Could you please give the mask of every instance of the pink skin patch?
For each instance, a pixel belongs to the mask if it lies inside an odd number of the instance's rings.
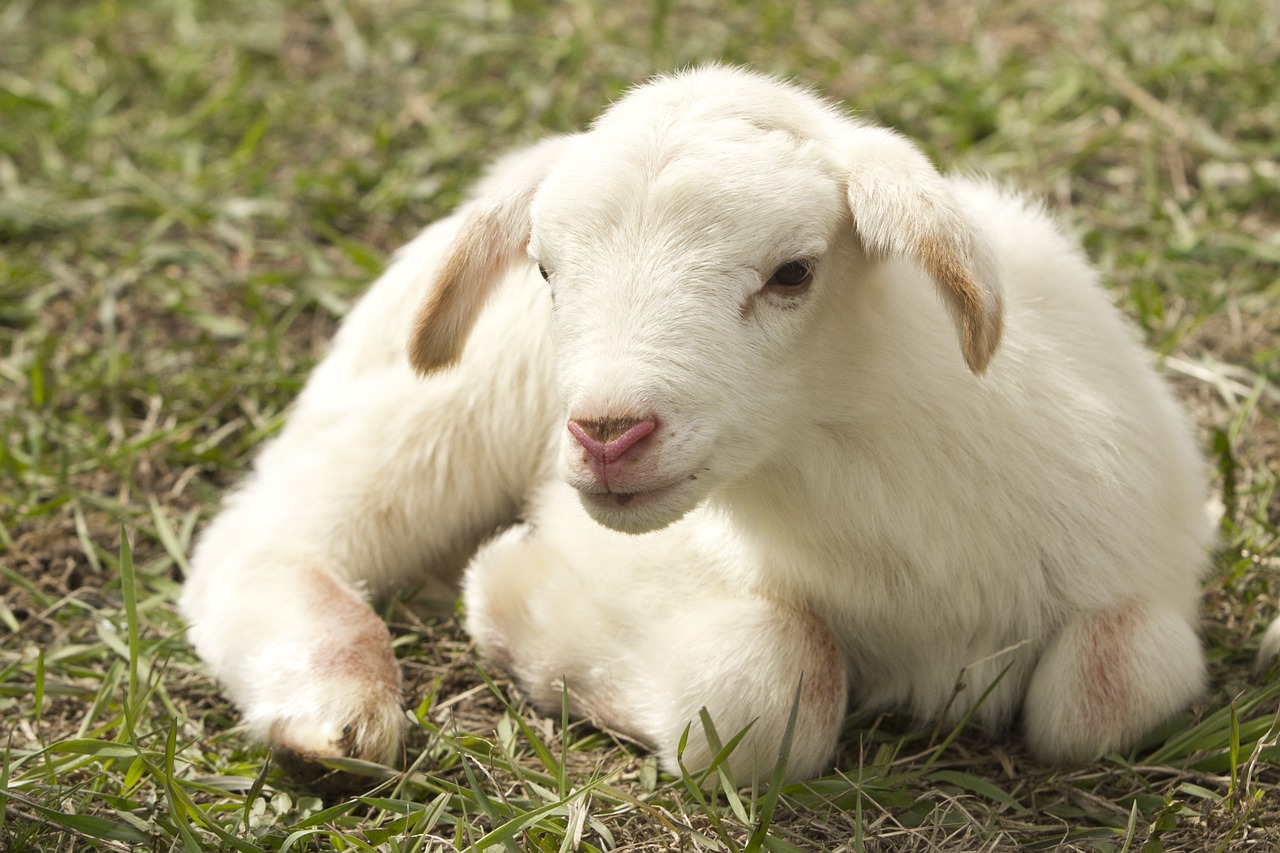
[[[385,624],[368,604],[326,572],[315,570],[307,601],[309,608],[320,623],[333,627],[332,637],[339,642],[318,646],[314,667],[317,677],[346,680],[389,694],[398,694],[401,684],[399,667],[391,650],[390,634]]]
[[[804,707],[817,717],[816,722],[827,728],[839,726],[843,720],[848,698],[848,689],[844,662],[831,632],[823,622],[806,610],[779,607],[779,622],[774,630],[785,635],[794,631],[793,639],[811,665],[802,672],[801,696]]]
[[[389,761],[388,747],[399,742],[397,719],[401,688],[401,672],[391,647],[391,638],[385,623],[358,595],[327,572],[313,569],[301,589],[307,609],[323,633],[312,642],[306,666],[312,680],[348,687],[351,699],[336,706],[315,708],[315,721],[277,719],[270,728],[269,739],[280,752],[289,754],[291,764],[298,769],[314,757],[337,753],[377,761]],[[323,722],[339,728],[336,741],[324,744],[313,735],[326,730]]]
[[[1129,606],[1098,614],[1090,630],[1084,661],[1086,668],[1083,674],[1085,712],[1095,724],[1104,725],[1125,714],[1130,708],[1132,700],[1129,670],[1126,659],[1126,652],[1130,643],[1139,617],[1136,607]]]

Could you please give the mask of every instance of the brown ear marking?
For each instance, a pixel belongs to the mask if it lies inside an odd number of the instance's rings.
[[[411,327],[407,351],[414,370],[424,374],[455,364],[462,354],[467,339],[487,299],[507,271],[526,252],[530,235],[530,212],[533,199],[546,176],[564,154],[574,137],[556,137],[503,158],[481,185],[478,196],[443,256],[439,268],[433,273]]]
[[[507,263],[513,260],[514,253],[503,244],[507,242],[500,213],[492,209],[483,209],[469,215],[449,249],[415,317],[409,341],[409,361],[416,371],[423,375],[456,363],[482,306]]]
[[[917,241],[917,251],[922,265],[939,286],[959,327],[961,348],[968,367],[976,375],[984,374],[989,363],[999,345],[1003,329],[1003,318],[997,301],[994,311],[991,302],[999,297],[987,294],[967,264],[963,261],[957,248],[934,236],[925,236]]]
[[[892,131],[859,125],[844,153],[850,166],[843,180],[855,231],[870,256],[895,256],[914,261],[932,278],[953,321],[965,362],[974,374],[983,375],[1000,343],[1003,324],[1003,302],[998,273],[986,237],[955,197],[945,178],[915,145]]]

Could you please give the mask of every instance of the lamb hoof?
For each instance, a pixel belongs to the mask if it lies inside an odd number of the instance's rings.
[[[384,778],[377,770],[393,768],[401,763],[403,718],[396,707],[384,709],[379,718],[365,720],[338,728],[332,724],[314,719],[277,721],[271,728],[268,739],[274,760],[290,779],[317,793],[342,793],[371,786]],[[340,763],[345,759],[369,763],[368,773],[357,767],[333,767],[335,760]]]

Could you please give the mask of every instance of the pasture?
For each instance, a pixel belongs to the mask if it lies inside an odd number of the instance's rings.
[[[0,6],[0,816],[0,851],[627,850],[1254,850],[1280,846],[1280,676],[1252,672],[1260,632],[1280,607],[1280,318],[1280,9],[1270,0],[1083,3],[791,0],[567,0],[263,0],[202,4],[184,0],[8,0]],[[1061,769],[1035,763],[1014,737],[990,737],[967,727],[918,730],[891,716],[849,718],[836,772],[812,783],[738,792],[710,778],[666,777],[643,751],[590,727],[532,714],[506,680],[478,668],[456,619],[387,604],[413,715],[405,769],[346,764],[356,786],[299,786],[237,728],[236,713],[187,648],[174,605],[193,537],[275,431],[339,321],[399,245],[458,204],[489,158],[549,133],[574,131],[646,75],[713,59],[793,77],[918,141],[943,169],[984,171],[1038,196],[1078,236],[1195,419],[1211,475],[1221,538],[1201,607],[1212,676],[1210,695],[1134,752]]]

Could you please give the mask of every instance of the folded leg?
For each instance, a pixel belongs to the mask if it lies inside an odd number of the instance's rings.
[[[751,726],[727,764],[740,784],[772,774],[797,692],[800,705],[786,778],[809,778],[830,768],[847,702],[846,673],[831,635],[813,615],[732,586],[717,569],[721,561],[748,558],[727,539],[710,534],[708,525],[687,521],[650,535],[630,536],[602,529],[588,518],[565,487],[552,486],[559,494],[534,513],[532,527],[514,528],[484,548],[468,569],[463,585],[468,628],[484,656],[510,671],[535,705],[554,714],[567,692],[574,714],[630,736],[656,750],[665,769],[677,770],[678,746],[687,728],[691,731],[682,760],[691,771],[707,767],[714,756],[700,721],[700,710],[706,708],[722,743]]]
[[[1127,748],[1158,725],[1187,707],[1205,688],[1206,672],[1198,634],[1190,616],[1175,607],[1155,602],[1133,601],[1113,608],[1079,614],[1069,621],[1047,647],[1033,674],[1025,702],[1024,715],[1028,744],[1039,757],[1054,761],[1088,761],[1114,750]]]
[[[400,706],[400,677],[386,628],[365,600],[420,587],[423,595],[454,598],[461,568],[485,536],[513,521],[534,481],[547,475],[553,426],[544,289],[515,275],[495,298],[456,368],[424,378],[412,374],[404,354],[407,325],[431,271],[457,226],[448,219],[417,239],[348,317],[329,354],[312,375],[282,433],[259,455],[253,473],[199,538],[181,602],[194,646],[237,703],[250,727],[278,747],[303,756],[351,755],[384,762],[395,758],[405,717]]]

